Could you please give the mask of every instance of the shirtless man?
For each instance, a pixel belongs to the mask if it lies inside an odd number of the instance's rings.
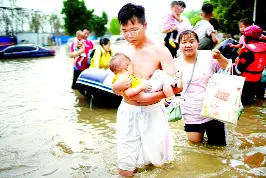
[[[117,115],[117,149],[119,174],[128,177],[132,176],[136,168],[151,163],[156,166],[161,165],[168,161],[171,161],[173,149],[172,148],[166,110],[164,105],[161,99],[165,97],[162,91],[151,93],[144,93],[135,97],[128,99],[124,97],[118,110]],[[125,39],[131,44],[131,48],[129,49],[127,54],[131,59],[136,76],[147,80],[151,77],[155,70],[160,69],[173,76],[176,71],[172,57],[168,49],[164,46],[160,46],[150,40],[145,33],[147,27],[147,23],[145,17],[144,7],[128,3],[121,8],[118,14],[118,19],[121,25],[121,32]],[[113,85],[113,90],[116,94],[120,94],[120,91],[130,87],[131,80],[128,74],[123,74]],[[174,88],[174,92],[178,93],[182,90],[180,85],[179,88]]]

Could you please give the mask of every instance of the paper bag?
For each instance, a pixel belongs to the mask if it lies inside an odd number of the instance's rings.
[[[236,123],[238,119],[239,113],[239,107],[241,104],[241,95],[245,79],[244,77],[232,75],[222,74],[214,74],[209,80],[206,90],[204,99],[203,103],[203,107],[201,112],[201,116],[212,119],[215,119],[223,122]]]

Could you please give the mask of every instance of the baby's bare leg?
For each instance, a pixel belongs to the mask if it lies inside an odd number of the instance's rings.
[[[163,91],[166,97],[166,98],[171,97],[174,95],[175,95],[171,86],[168,86],[164,85],[163,87]]]
[[[82,61],[83,61],[85,57],[82,57],[79,62],[82,63]]]
[[[170,105],[173,100],[174,100],[175,96],[174,92],[171,86],[167,85],[169,86],[164,85],[163,87],[163,91],[165,95],[166,96],[165,101],[167,104],[168,105]]]

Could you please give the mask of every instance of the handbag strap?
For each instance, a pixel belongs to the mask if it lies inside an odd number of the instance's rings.
[[[186,92],[189,87],[189,86],[191,83],[194,72],[196,63],[197,61],[197,55],[195,61],[196,62],[194,62],[191,76],[185,91],[183,94],[183,96],[184,96]]]

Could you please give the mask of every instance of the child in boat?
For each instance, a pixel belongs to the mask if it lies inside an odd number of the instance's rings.
[[[76,38],[74,40],[74,51],[79,51],[80,49],[85,47],[86,43],[84,39],[84,35],[82,31],[80,30],[79,29],[76,33]],[[81,67],[82,62],[86,56],[86,53],[82,53],[81,55],[75,58],[75,62],[76,60],[77,62]]]
[[[248,18],[243,18],[245,19],[241,19],[239,22],[239,29],[241,34],[242,34],[239,40],[239,44],[233,45],[235,44],[229,43],[228,45],[233,48],[244,48],[245,46],[245,42],[243,33],[244,33],[245,28],[249,27],[252,23],[253,22],[250,22]]]
[[[112,82],[113,83],[119,78],[120,74],[123,74],[127,72],[129,73],[132,80],[131,87],[121,92],[122,95],[128,98],[130,98],[140,93],[141,92],[154,92],[158,91],[163,90],[164,93],[166,97],[165,101],[166,101],[168,105],[172,102],[175,97],[175,95],[172,89],[172,86],[176,87],[177,85],[177,79],[169,75],[163,71],[161,70],[157,70],[153,73],[152,77],[148,80],[138,78],[134,74],[133,67],[130,58],[125,55],[121,53],[117,53],[111,58],[110,65],[110,69],[115,75],[115,76]]]

